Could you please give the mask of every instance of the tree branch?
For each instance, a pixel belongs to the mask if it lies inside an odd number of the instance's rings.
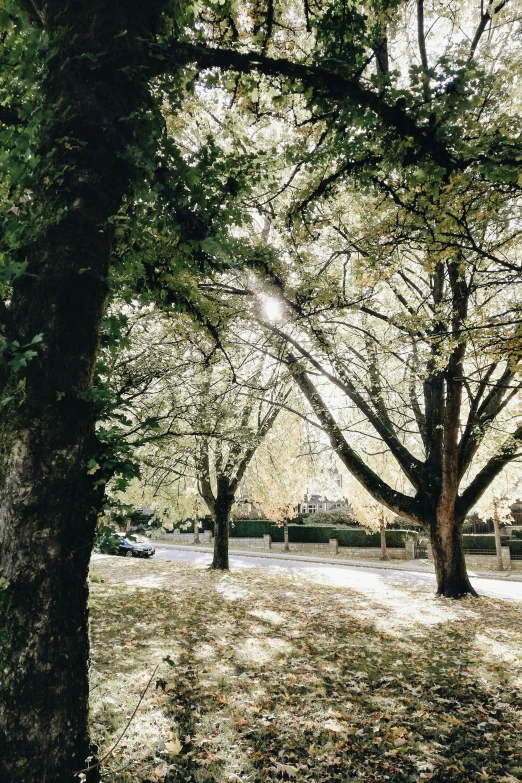
[[[522,424],[504,443],[499,452],[491,458],[479,472],[457,500],[457,512],[459,517],[463,518],[477,502],[490,484],[500,473],[504,467],[519,456],[518,450],[522,444]]]
[[[357,391],[344,372],[341,380],[329,372],[302,346],[294,339],[282,332],[274,326],[269,326],[272,332],[298,350],[301,355],[305,359],[326,378],[346,394],[349,398],[365,416],[386,444],[404,472],[413,485],[418,489],[422,479],[424,467],[422,462],[415,457],[400,441],[381,418],[373,411],[371,407]]]
[[[428,62],[426,50],[424,27],[424,4],[423,0],[417,0],[417,12],[418,34],[418,40],[420,57],[423,68],[426,70],[428,69]]]
[[[200,454],[197,463],[198,487],[199,494],[205,502],[212,516],[214,516],[216,499],[212,489],[210,474],[209,441],[203,441]]]
[[[388,104],[382,96],[364,87],[358,82],[319,66],[313,66],[291,61],[285,58],[273,58],[260,53],[210,47],[204,45],[184,42],[175,42],[166,49],[157,51],[151,50],[151,55],[148,65],[150,75],[158,75],[196,62],[200,68],[217,68],[244,73],[250,73],[254,70],[269,76],[284,77],[327,94],[338,100],[348,100],[360,107],[373,111],[386,127],[394,129],[402,137],[410,136],[420,149],[419,157],[428,156],[450,171],[457,167],[457,163],[444,144],[439,141],[432,129],[419,127],[398,102],[392,105]]]
[[[427,524],[427,520],[423,518],[420,506],[416,499],[394,490],[373,471],[348,444],[339,426],[333,417],[310,379],[295,357],[288,354],[288,366],[293,378],[312,408],[330,439],[331,444],[334,450],[350,472],[375,499],[396,513],[421,524]]]
[[[506,4],[508,0],[501,0],[500,2],[496,2],[496,0],[490,0],[486,10],[482,15],[470,48],[470,54],[469,52],[468,62],[474,58],[476,50],[489,21],[490,23],[492,18],[491,9],[494,13],[498,13]]]

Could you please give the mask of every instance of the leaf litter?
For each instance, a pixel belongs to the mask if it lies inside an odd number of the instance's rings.
[[[522,781],[522,644],[522,617],[515,601],[485,598],[451,602],[433,598],[428,591],[360,579],[357,586],[331,586],[320,572],[265,570],[238,569],[225,576],[190,564],[130,560],[100,555],[94,559],[91,591],[92,675],[92,731],[102,757],[121,734],[158,662],[159,669],[125,735],[102,768],[105,781],[140,783],[259,783],[294,780],[309,783],[390,781],[394,783],[488,781],[495,783]]]

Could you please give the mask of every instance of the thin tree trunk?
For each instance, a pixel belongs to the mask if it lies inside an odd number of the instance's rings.
[[[476,596],[476,592],[470,583],[466,568],[461,527],[450,514],[439,514],[438,518],[432,526],[431,533],[431,540],[437,583],[437,595],[452,598],[460,598],[469,594]]]
[[[194,543],[198,544],[200,543],[199,530],[199,505],[197,500],[194,505]]]
[[[381,557],[380,559],[384,561],[388,559],[386,543],[386,538],[385,521],[384,514],[385,513],[381,512],[380,521],[380,530],[381,552]]]
[[[150,105],[150,92],[137,60],[161,7],[153,0],[143,6],[135,0],[118,0],[109,4],[33,0],[25,5],[46,28],[53,54],[41,88],[45,108],[39,161],[31,178],[32,199],[23,207],[33,219],[32,244],[23,248],[23,259],[28,262],[26,273],[14,282],[6,331],[8,339],[27,345],[36,334],[44,334],[37,354],[26,367],[24,394],[0,410],[0,776],[1,783],[76,783],[92,751],[88,727],[88,567],[93,542],[99,493],[93,485],[100,475],[89,475],[89,460],[96,457],[95,410],[89,399],[105,302],[113,233],[110,218],[117,213],[136,173],[132,153],[137,112]],[[19,380],[5,364],[0,366],[0,396],[12,394]],[[97,769],[87,779],[97,779]]]
[[[211,569],[220,570],[229,570],[229,526],[231,509],[234,501],[234,497],[230,485],[230,481],[228,477],[220,474],[217,478],[217,490],[214,511],[214,551]]]
[[[498,509],[498,502],[496,498],[493,501],[494,510],[493,517],[494,528],[495,538],[495,543],[497,559],[497,568],[499,571],[503,571],[502,548],[500,532]]]
[[[289,537],[288,522],[286,519],[283,523],[284,533],[284,549],[285,551],[289,551]]]

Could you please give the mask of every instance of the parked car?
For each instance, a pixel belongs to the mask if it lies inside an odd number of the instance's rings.
[[[119,546],[117,554],[128,557],[140,557],[151,558],[155,553],[155,548],[150,545],[149,543],[137,540],[133,541],[123,536],[119,536]]]

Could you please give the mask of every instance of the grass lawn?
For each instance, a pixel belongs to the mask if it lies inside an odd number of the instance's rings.
[[[324,570],[237,569],[226,575],[197,566],[95,555],[91,571],[92,683],[92,729],[103,756],[119,738],[149,681],[150,685],[117,749],[101,764],[107,782],[135,781],[255,783],[292,780],[313,783],[364,781],[504,782],[522,781],[522,617],[520,603],[484,598],[452,602],[434,598],[424,589],[407,589],[373,574],[350,572],[351,586],[332,585]]]

